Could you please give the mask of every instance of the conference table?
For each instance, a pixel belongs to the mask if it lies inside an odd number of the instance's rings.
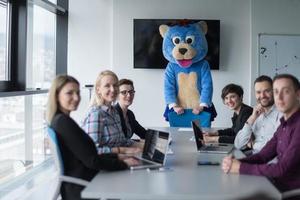
[[[97,199],[146,199],[150,200],[157,199],[174,199],[178,200],[215,199],[229,200],[236,199],[281,199],[281,194],[266,177],[259,176],[255,176],[232,174],[225,174],[221,169],[221,165],[197,165],[197,161],[204,158],[207,159],[212,158],[221,160],[226,155],[218,154],[210,154],[197,152],[195,141],[191,139],[193,135],[192,131],[188,129],[163,127],[164,128],[152,128],[157,130],[166,131],[170,133],[172,140],[170,147],[173,153],[167,155],[166,165],[163,169],[149,170],[150,169],[134,170],[129,170],[114,172],[99,172],[82,192],[81,194],[82,198]],[[238,158],[244,155],[239,151],[234,149],[233,154]]]

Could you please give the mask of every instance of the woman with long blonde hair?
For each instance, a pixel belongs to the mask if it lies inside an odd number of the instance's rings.
[[[117,75],[113,72],[109,70],[105,70],[99,74],[96,80],[94,87],[93,94],[91,100],[89,109],[87,114],[83,121],[82,127],[89,135],[95,143],[98,149],[98,154],[104,153],[108,153],[112,152],[117,153],[137,153],[141,151],[140,145],[132,140],[126,138],[124,134],[122,129],[120,117],[117,110],[113,107],[113,103],[115,102],[119,92],[118,83],[118,79]]]
[[[81,178],[89,181],[96,175],[99,170],[116,170],[127,169],[129,166],[137,163],[131,158],[124,158],[121,160],[117,154],[104,154],[98,155],[98,153],[94,143],[90,138],[78,125],[70,116],[71,112],[76,110],[80,102],[80,91],[79,82],[73,77],[66,75],[60,75],[55,78],[49,91],[47,114],[47,120],[48,124],[56,133],[58,140],[58,145],[61,152],[65,175]],[[80,193],[83,187],[68,183],[62,183],[61,192],[62,199],[67,200],[73,200],[80,199]]]

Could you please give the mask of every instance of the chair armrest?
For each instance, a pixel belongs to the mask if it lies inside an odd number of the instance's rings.
[[[282,193],[282,199],[290,198],[291,197],[300,196],[300,188],[298,189],[296,189],[288,191]]]
[[[59,177],[62,182],[66,182],[75,184],[83,186],[87,186],[87,185],[89,182],[85,180],[78,178],[67,176],[61,176]]]

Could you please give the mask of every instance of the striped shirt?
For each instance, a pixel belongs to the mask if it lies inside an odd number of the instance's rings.
[[[113,147],[125,146],[127,147],[133,145],[133,141],[129,139],[126,139],[122,130],[121,121],[119,115],[117,111],[114,107],[110,107],[103,105],[99,106],[92,106],[89,110],[84,120],[83,119],[82,127],[85,131],[92,139],[96,145],[98,150],[98,154],[104,153],[108,153],[112,152]]]

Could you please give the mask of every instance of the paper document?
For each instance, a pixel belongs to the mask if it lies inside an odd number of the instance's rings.
[[[188,128],[179,128],[178,131],[192,131],[194,130],[190,127],[186,127]]]

